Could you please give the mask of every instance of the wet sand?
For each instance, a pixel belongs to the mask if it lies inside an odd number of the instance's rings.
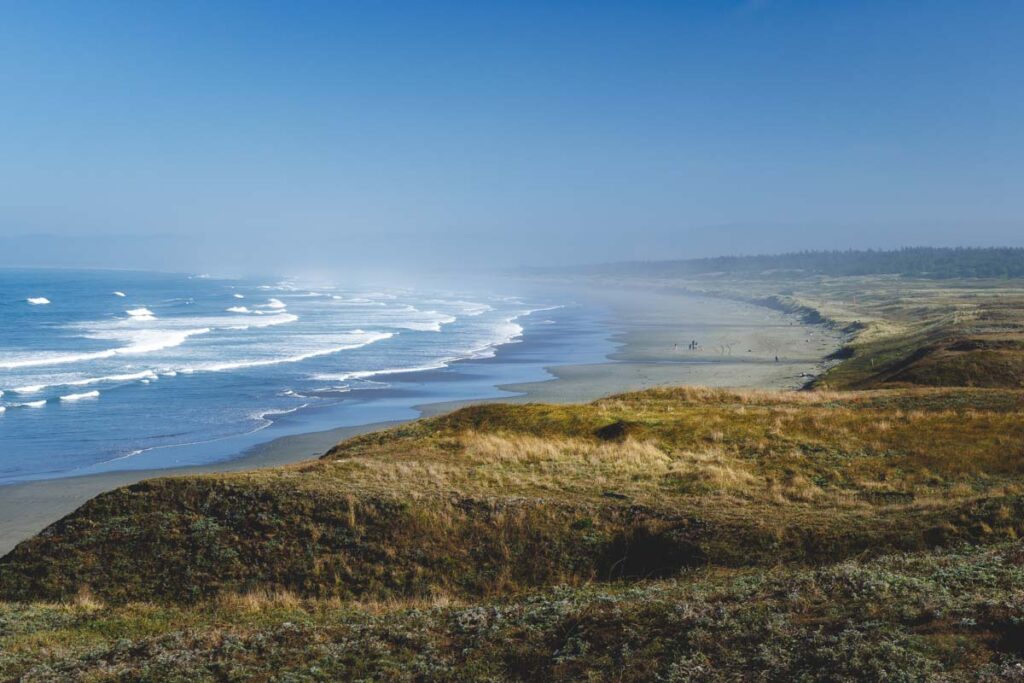
[[[801,325],[795,318],[771,310],[725,300],[710,300],[665,293],[611,290],[588,292],[586,296],[609,310],[609,328],[618,348],[605,362],[549,367],[553,380],[500,387],[519,395],[482,401],[434,403],[417,407],[424,416],[442,413],[472,402],[583,402],[611,394],[659,386],[688,384],[720,387],[797,389],[823,368],[823,358],[842,342],[839,333],[819,326]],[[398,424],[391,421],[282,437],[253,448],[233,459],[200,466],[166,469],[125,471],[30,482],[0,487],[0,555],[102,492],[149,478],[241,470],[280,465],[314,458],[345,438]],[[690,351],[687,344],[695,338],[699,348]],[[713,316],[708,316],[708,305],[713,306]]]

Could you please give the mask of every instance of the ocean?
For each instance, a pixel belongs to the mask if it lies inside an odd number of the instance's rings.
[[[416,417],[418,404],[512,395],[497,386],[550,378],[544,367],[569,362],[599,362],[613,349],[598,313],[570,301],[544,300],[508,294],[358,287],[349,284],[267,279],[225,279],[183,274],[33,269],[0,271],[0,484],[124,469],[146,469],[210,463],[238,456],[246,449],[282,435]]]

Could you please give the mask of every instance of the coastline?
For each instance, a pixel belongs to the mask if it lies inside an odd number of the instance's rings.
[[[712,297],[652,291],[624,292],[611,289],[586,292],[585,299],[608,310],[607,337],[616,347],[603,361],[545,366],[549,380],[494,385],[499,396],[472,400],[432,401],[413,406],[417,414],[408,419],[433,416],[467,405],[488,402],[584,402],[611,394],[659,386],[683,384],[741,388],[798,389],[807,381],[803,377],[822,371],[825,356],[842,345],[842,334],[825,326],[804,324],[796,316],[750,304],[720,299],[713,301],[713,317],[706,311]],[[206,464],[164,468],[113,471],[12,484],[0,488],[0,556],[100,493],[150,478],[234,471],[293,464],[317,457],[341,440],[409,421],[403,418],[287,435],[250,447],[232,458]],[[508,354],[525,353],[523,344],[500,346],[494,358],[476,363],[503,362]],[[699,350],[686,349],[690,337],[697,337]]]

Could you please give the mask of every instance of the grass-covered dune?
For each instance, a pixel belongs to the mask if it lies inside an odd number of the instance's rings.
[[[0,599],[58,601],[88,594],[108,602],[190,603],[256,591],[284,591],[301,597],[364,600],[455,598],[513,595],[543,587],[668,578],[695,566],[754,567],[786,563],[810,567],[862,556],[1012,540],[1024,531],[1024,402],[1015,391],[918,389],[878,392],[737,393],[690,388],[657,390],[617,396],[584,405],[486,405],[345,441],[317,461],[272,470],[151,480],[100,496],[0,559]]]

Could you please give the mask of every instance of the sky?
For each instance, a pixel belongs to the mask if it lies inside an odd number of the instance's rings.
[[[797,249],[885,247],[912,245],[1024,245],[1024,3],[1017,1],[799,1],[795,0],[504,2],[304,1],[13,0],[0,4],[0,264],[216,270],[443,266],[473,268],[779,252]]]

